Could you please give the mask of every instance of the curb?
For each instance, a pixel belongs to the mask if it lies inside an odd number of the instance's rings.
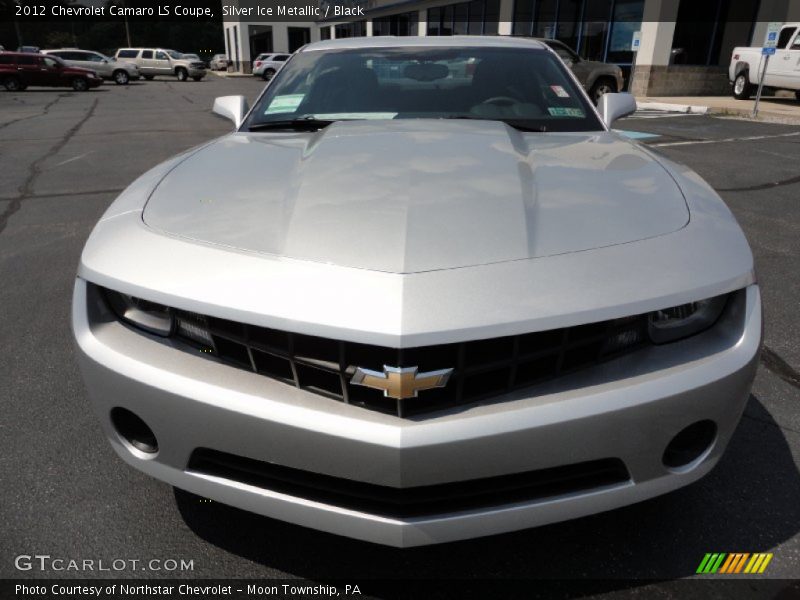
[[[639,101],[637,99],[637,109],[640,110],[689,114],[708,114],[710,110],[708,106],[696,105],[677,104],[657,102]]]

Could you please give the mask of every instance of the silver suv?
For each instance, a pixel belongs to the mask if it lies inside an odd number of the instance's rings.
[[[190,78],[199,81],[205,76],[206,72],[205,64],[201,61],[196,59],[185,59],[181,53],[174,50],[158,48],[122,48],[117,51],[115,56],[118,61],[135,64],[145,79],[150,80],[159,75],[175,76],[180,81],[185,81]]]
[[[61,48],[63,49],[42,50],[42,54],[49,54],[62,59],[67,65],[92,70],[100,77],[111,80],[120,85],[127,85],[130,80],[138,80],[141,76],[137,66],[126,62],[118,61],[114,58],[106,56],[98,52],[73,48]]]

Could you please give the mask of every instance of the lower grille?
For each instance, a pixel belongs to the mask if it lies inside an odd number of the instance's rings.
[[[213,356],[227,364],[259,373],[305,390],[347,403],[382,412],[406,417],[489,399],[610,360],[650,343],[647,334],[647,314],[553,330],[459,343],[400,349],[342,341],[253,326],[176,310],[177,324],[176,336],[203,350],[203,356]],[[357,367],[382,372],[384,365],[395,367],[418,367],[420,372],[454,368],[447,387],[423,391],[418,397],[401,400],[385,397],[382,391],[352,384],[351,380]]]
[[[308,500],[375,515],[397,518],[430,516],[545,499],[567,494],[587,492],[602,487],[622,484],[629,481],[630,475],[621,459],[610,458],[521,473],[449,483],[405,488],[396,488],[354,481],[305,471],[242,457],[209,449],[199,448],[192,453],[186,471],[217,477]]]

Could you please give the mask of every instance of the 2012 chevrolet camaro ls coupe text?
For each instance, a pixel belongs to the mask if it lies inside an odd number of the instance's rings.
[[[679,488],[706,475],[720,458],[740,419],[756,369],[762,329],[760,296],[750,249],[732,214],[698,175],[609,130],[612,121],[636,109],[631,95],[606,94],[597,111],[558,56],[537,41],[499,37],[374,38],[314,42],[292,56],[249,111],[243,97],[218,98],[214,110],[236,122],[235,132],[179,155],[141,176],[112,204],[93,231],[83,252],[74,291],[73,326],[87,389],[114,450],[130,465],[182,489],[247,510],[337,534],[395,546],[423,545],[521,529],[616,508]]]

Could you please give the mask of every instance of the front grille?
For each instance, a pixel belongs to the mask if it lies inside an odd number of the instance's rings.
[[[599,488],[629,482],[630,476],[621,459],[610,458],[520,473],[441,484],[403,488],[398,488],[366,483],[295,469],[208,449],[200,448],[192,452],[187,471],[217,477],[304,499],[385,517],[402,518],[429,516],[545,499],[568,494],[583,493]]]
[[[483,401],[612,359],[649,343],[647,333],[647,315],[642,315],[547,331],[458,343],[399,349],[317,337],[249,325],[176,310],[178,337],[197,346],[199,341],[196,331],[208,331],[205,343],[200,343],[204,356],[213,356],[227,364],[258,373],[335,400],[402,417],[406,417],[460,405]],[[381,391],[349,383],[358,367],[382,372],[384,365],[395,367],[418,367],[420,372],[454,368],[452,375],[446,387],[419,392],[419,397],[401,400],[385,397]]]

